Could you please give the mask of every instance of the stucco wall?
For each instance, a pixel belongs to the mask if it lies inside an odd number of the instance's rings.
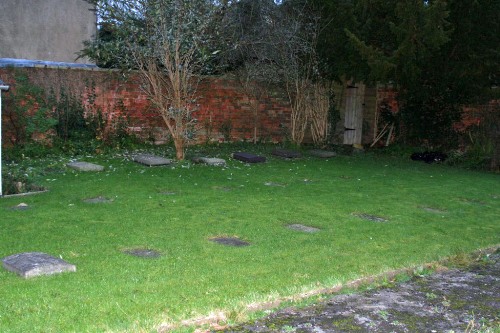
[[[82,41],[92,38],[96,32],[96,17],[95,12],[91,10],[93,6],[83,0],[0,0],[0,58],[10,58],[36,60],[43,60],[67,62],[92,63],[87,59],[76,60],[77,54],[83,47]]]

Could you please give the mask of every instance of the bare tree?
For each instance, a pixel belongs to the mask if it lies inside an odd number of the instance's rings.
[[[283,87],[291,107],[290,132],[292,141],[299,146],[302,142],[311,116],[316,114],[308,111],[311,105],[313,82],[318,79],[317,62],[315,47],[318,25],[318,21],[310,10],[306,2],[302,3],[298,2],[286,1],[281,4],[271,0],[243,0],[234,5],[226,16],[226,39],[231,46],[226,55],[227,67],[237,69],[238,74],[243,74],[240,79],[247,91],[254,94],[255,90],[254,82],[272,83]],[[257,116],[259,111],[254,111]]]
[[[126,70],[139,70],[144,81],[142,87],[166,125],[175,145],[177,159],[183,160],[188,142],[193,138],[195,121],[192,116],[195,110],[199,77],[213,52],[210,45],[213,36],[210,30],[218,8],[214,2],[209,0],[94,0],[100,18],[113,33],[113,38],[107,41],[98,39],[87,43],[84,55],[92,57],[100,56],[102,62],[104,52],[116,66]]]

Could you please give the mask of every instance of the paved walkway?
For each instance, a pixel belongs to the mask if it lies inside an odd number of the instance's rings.
[[[500,249],[493,254],[489,255],[487,260],[475,263],[463,269],[451,269],[428,276],[417,277],[410,281],[399,284],[394,287],[377,289],[357,294],[332,296],[329,300],[304,308],[287,308],[260,320],[223,330],[222,332],[274,332],[293,333],[368,332],[468,332],[500,332]]]

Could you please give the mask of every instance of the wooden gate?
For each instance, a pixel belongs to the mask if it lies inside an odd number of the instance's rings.
[[[344,131],[344,139],[343,143],[351,145],[356,144],[361,144],[362,139],[363,112],[365,89],[365,85],[361,83],[357,83],[355,84],[348,84],[345,94],[345,108]]]

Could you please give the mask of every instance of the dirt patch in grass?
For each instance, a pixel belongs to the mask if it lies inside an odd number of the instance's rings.
[[[364,292],[334,296],[310,306],[302,308],[290,307],[279,311],[263,319],[226,329],[222,332],[372,332],[474,332],[480,330],[489,333],[488,328],[500,329],[500,250],[496,252],[465,267],[448,269],[425,276],[417,276],[410,280],[390,287],[378,288]]]

